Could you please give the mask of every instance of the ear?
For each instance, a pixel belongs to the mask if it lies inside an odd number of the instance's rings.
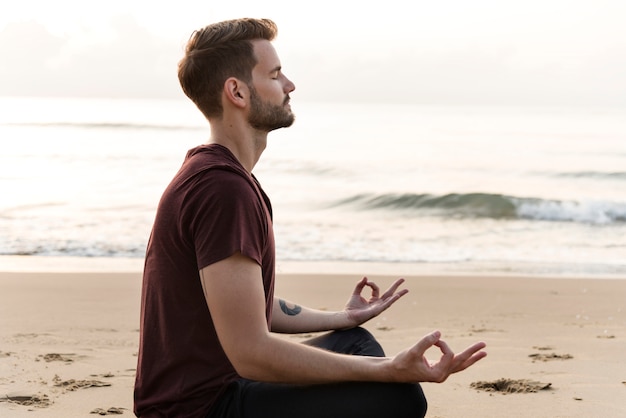
[[[230,77],[225,81],[223,93],[224,93],[224,99],[236,107],[243,108],[247,106],[248,90],[247,85],[240,80],[234,77]]]

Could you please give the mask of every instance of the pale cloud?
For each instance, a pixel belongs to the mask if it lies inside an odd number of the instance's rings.
[[[626,10],[626,2],[605,0],[575,1],[553,0],[514,2],[484,0],[468,1],[413,2],[410,8],[404,1],[346,3],[322,0],[309,7],[294,8],[293,3],[280,0],[268,5],[246,0],[231,6],[202,1],[183,0],[174,7],[136,1],[113,1],[87,8],[88,3],[67,1],[43,3],[43,9],[33,7],[28,1],[12,14],[5,13],[0,19],[0,95],[53,95],[122,97],[182,97],[176,77],[176,65],[181,56],[184,43],[192,30],[212,21],[246,15],[273,18],[279,25],[279,37],[276,44],[287,74],[297,85],[293,98],[305,100],[364,101],[470,104],[605,105],[626,105]]]
[[[42,25],[36,22],[27,22],[8,25],[0,34],[0,55],[4,57],[0,69],[0,95],[13,95],[131,97],[165,97],[177,95],[178,87],[174,71],[177,61],[176,53],[180,53],[180,44],[162,40],[142,28],[129,16],[118,16],[111,21],[111,32],[108,37],[85,42],[85,37],[90,37],[87,32],[70,37],[53,35]]]

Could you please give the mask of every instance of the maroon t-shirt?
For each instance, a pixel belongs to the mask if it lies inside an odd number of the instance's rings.
[[[225,387],[238,376],[219,343],[203,291],[198,270],[239,252],[257,262],[261,267],[266,300],[266,315],[269,328],[273,299],[275,252],[270,202],[254,177],[246,171],[228,149],[216,144],[199,146],[189,151],[180,170],[165,191],[160,201],[147,249],[144,272],[141,306],[140,341],[135,389],[135,413],[142,417],[204,417]]]

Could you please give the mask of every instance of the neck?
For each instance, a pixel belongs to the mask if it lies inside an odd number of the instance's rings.
[[[267,145],[267,132],[263,132],[247,129],[239,129],[235,128],[238,124],[211,123],[211,137],[208,142],[219,144],[229,149],[246,170],[251,173],[253,169]]]

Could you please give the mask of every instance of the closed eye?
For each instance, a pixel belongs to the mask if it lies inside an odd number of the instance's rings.
[[[281,71],[281,67],[279,66],[277,66],[270,72],[272,80],[273,79],[278,79],[280,75]]]

